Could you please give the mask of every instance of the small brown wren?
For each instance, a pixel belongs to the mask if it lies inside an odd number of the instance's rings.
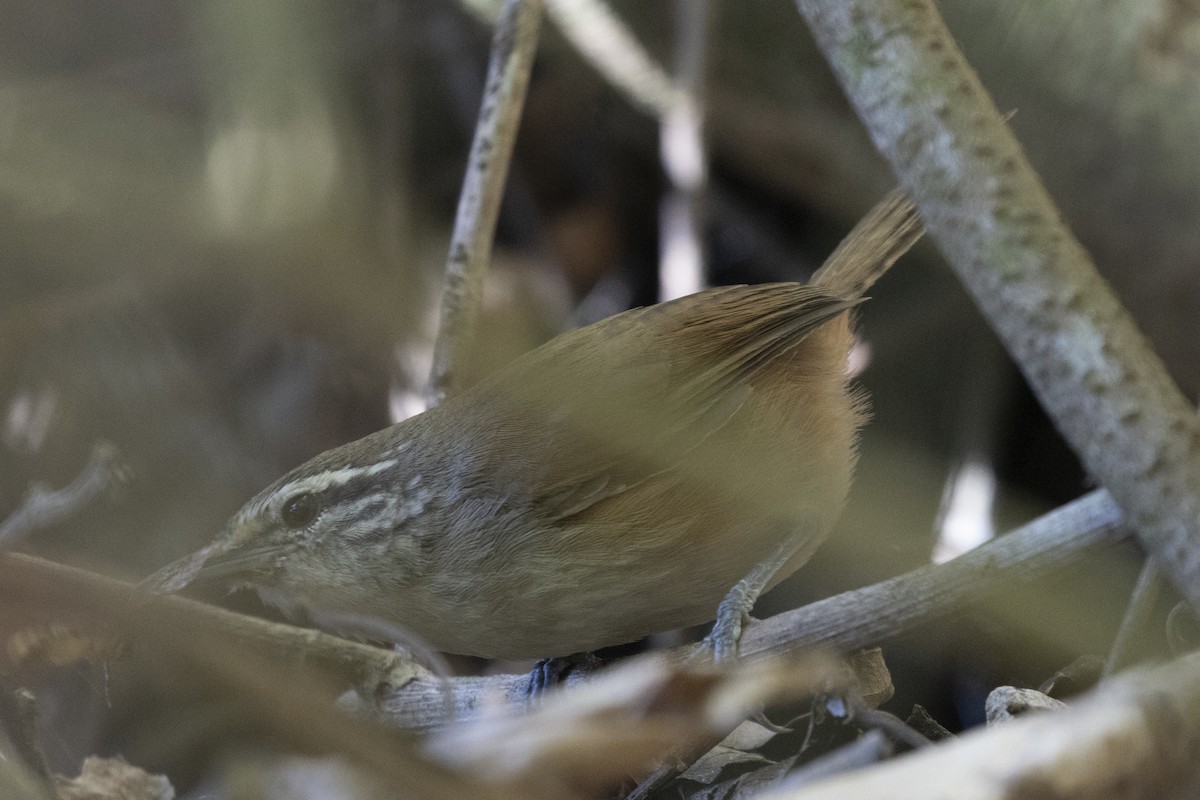
[[[707,621],[730,609],[736,628],[756,595],[806,562],[833,525],[846,499],[856,459],[856,435],[865,419],[865,398],[851,386],[846,367],[852,340],[850,312],[867,288],[922,235],[913,206],[894,192],[856,227],[809,284],[784,283],[716,288],[654,306],[631,310],[556,337],[436,408],[318,456],[283,476],[240,509],[212,544],[151,576],[150,586],[174,592],[200,576],[256,588],[268,603],[376,617],[404,627],[443,651],[497,658],[544,658],[629,642],[648,634]]]

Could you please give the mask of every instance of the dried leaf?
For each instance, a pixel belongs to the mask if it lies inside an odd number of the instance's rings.
[[[698,742],[728,733],[765,704],[798,699],[850,683],[849,672],[831,657],[810,655],[728,665],[687,666],[658,655],[634,659],[611,668],[584,685],[551,694],[541,705],[525,715],[503,710],[448,729],[432,738],[428,749],[434,757],[454,767],[469,770],[483,779],[527,788],[529,792],[565,795],[585,795],[607,788],[625,779],[649,774],[664,758],[693,750]]]
[[[96,757],[88,757],[84,762],[80,776],[74,779],[56,778],[56,789],[59,800],[173,800],[175,796],[174,790],[167,778],[150,774],[125,762],[122,758],[105,759]]]

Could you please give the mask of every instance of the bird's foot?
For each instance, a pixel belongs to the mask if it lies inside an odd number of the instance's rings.
[[[566,683],[569,675],[575,673],[586,675],[598,669],[603,663],[594,653],[585,652],[565,656],[548,658],[537,661],[531,671],[527,693],[530,700],[537,700],[554,687]]]

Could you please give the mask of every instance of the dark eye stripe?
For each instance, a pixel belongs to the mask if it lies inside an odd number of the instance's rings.
[[[394,532],[390,525],[373,525],[375,519],[385,513],[389,506],[387,499],[383,498],[374,498],[353,509],[350,513],[359,525],[346,528],[346,536],[360,543],[370,544],[391,537]]]

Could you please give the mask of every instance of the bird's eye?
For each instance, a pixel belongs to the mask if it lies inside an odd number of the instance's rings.
[[[299,529],[305,527],[317,516],[318,506],[316,498],[311,493],[301,493],[289,497],[283,504],[281,508],[281,518],[285,526],[290,529]]]

